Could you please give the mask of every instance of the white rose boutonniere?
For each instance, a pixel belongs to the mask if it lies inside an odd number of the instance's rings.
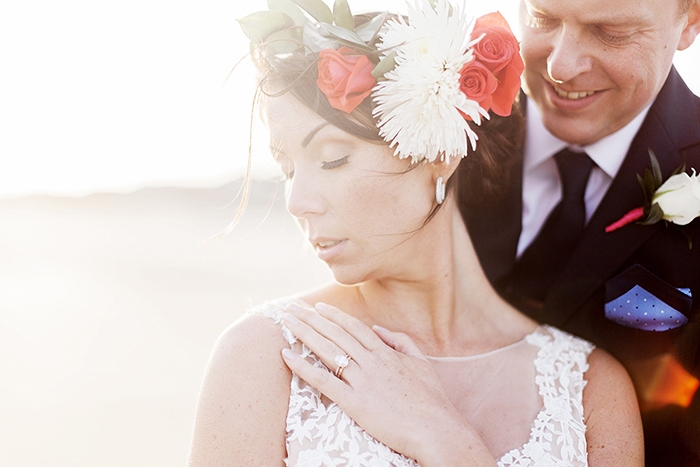
[[[700,216],[700,174],[696,174],[694,168],[692,176],[684,172],[672,176],[659,187],[652,200],[652,203],[657,203],[665,215],[661,219],[680,225],[686,225],[696,218]]]
[[[611,232],[633,222],[645,225],[653,224],[662,220],[678,225],[686,225],[700,216],[700,175],[692,168],[692,174],[686,173],[684,167],[679,168],[663,183],[660,167],[653,152],[649,150],[652,168],[646,170],[643,176],[637,176],[644,191],[646,199],[645,206],[636,208],[627,213],[622,218],[606,227],[606,232]]]

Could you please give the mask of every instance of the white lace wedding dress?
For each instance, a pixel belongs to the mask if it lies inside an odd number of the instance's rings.
[[[541,326],[520,341],[485,354],[465,357],[429,357],[455,406],[477,430],[501,467],[587,466],[587,456],[582,401],[582,393],[586,383],[583,376],[588,367],[587,358],[594,346],[589,343],[549,326]],[[386,467],[419,466],[417,462],[392,450],[366,433],[342,410],[294,374],[291,383],[291,392],[287,417],[287,466],[304,467],[329,466]],[[250,310],[273,319],[294,351],[317,366],[325,367],[321,361],[292,335],[282,322],[283,310],[289,299],[281,299]]]

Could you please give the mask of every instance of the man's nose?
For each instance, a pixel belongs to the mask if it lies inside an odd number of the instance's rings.
[[[565,83],[586,72],[592,70],[592,57],[589,55],[588,46],[580,30],[563,26],[557,34],[553,36],[553,42],[551,51],[547,59],[547,71],[550,78],[554,82],[560,84]]]

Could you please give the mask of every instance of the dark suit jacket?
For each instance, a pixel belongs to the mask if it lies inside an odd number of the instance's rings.
[[[689,90],[673,68],[632,144],[619,172],[586,229],[571,258],[548,293],[543,304],[533,305],[508,297],[508,275],[514,265],[517,243],[521,228],[522,188],[522,157],[517,165],[508,193],[500,200],[484,199],[474,205],[462,206],[462,212],[476,250],[487,276],[501,294],[538,321],[551,324],[587,339],[615,355],[627,368],[634,380],[643,410],[648,465],[700,465],[700,391],[696,390],[692,404],[685,408],[696,384],[694,377],[700,379],[700,218],[683,227],[661,223],[646,226],[631,224],[608,234],[604,228],[632,209],[644,205],[644,194],[636,176],[650,167],[649,149],[654,150],[665,179],[682,164],[700,171],[700,99]],[[617,324],[605,318],[606,284],[609,290],[634,264],[652,289],[663,295],[663,289],[673,292],[678,288],[691,288],[693,303],[683,310],[690,322],[675,329],[662,332],[650,332]]]

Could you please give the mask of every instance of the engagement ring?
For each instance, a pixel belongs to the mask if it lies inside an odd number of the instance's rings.
[[[337,355],[334,360],[337,366],[336,370],[333,373],[336,377],[340,379],[342,375],[344,368],[347,367],[350,361],[354,359],[347,354],[345,355]]]

